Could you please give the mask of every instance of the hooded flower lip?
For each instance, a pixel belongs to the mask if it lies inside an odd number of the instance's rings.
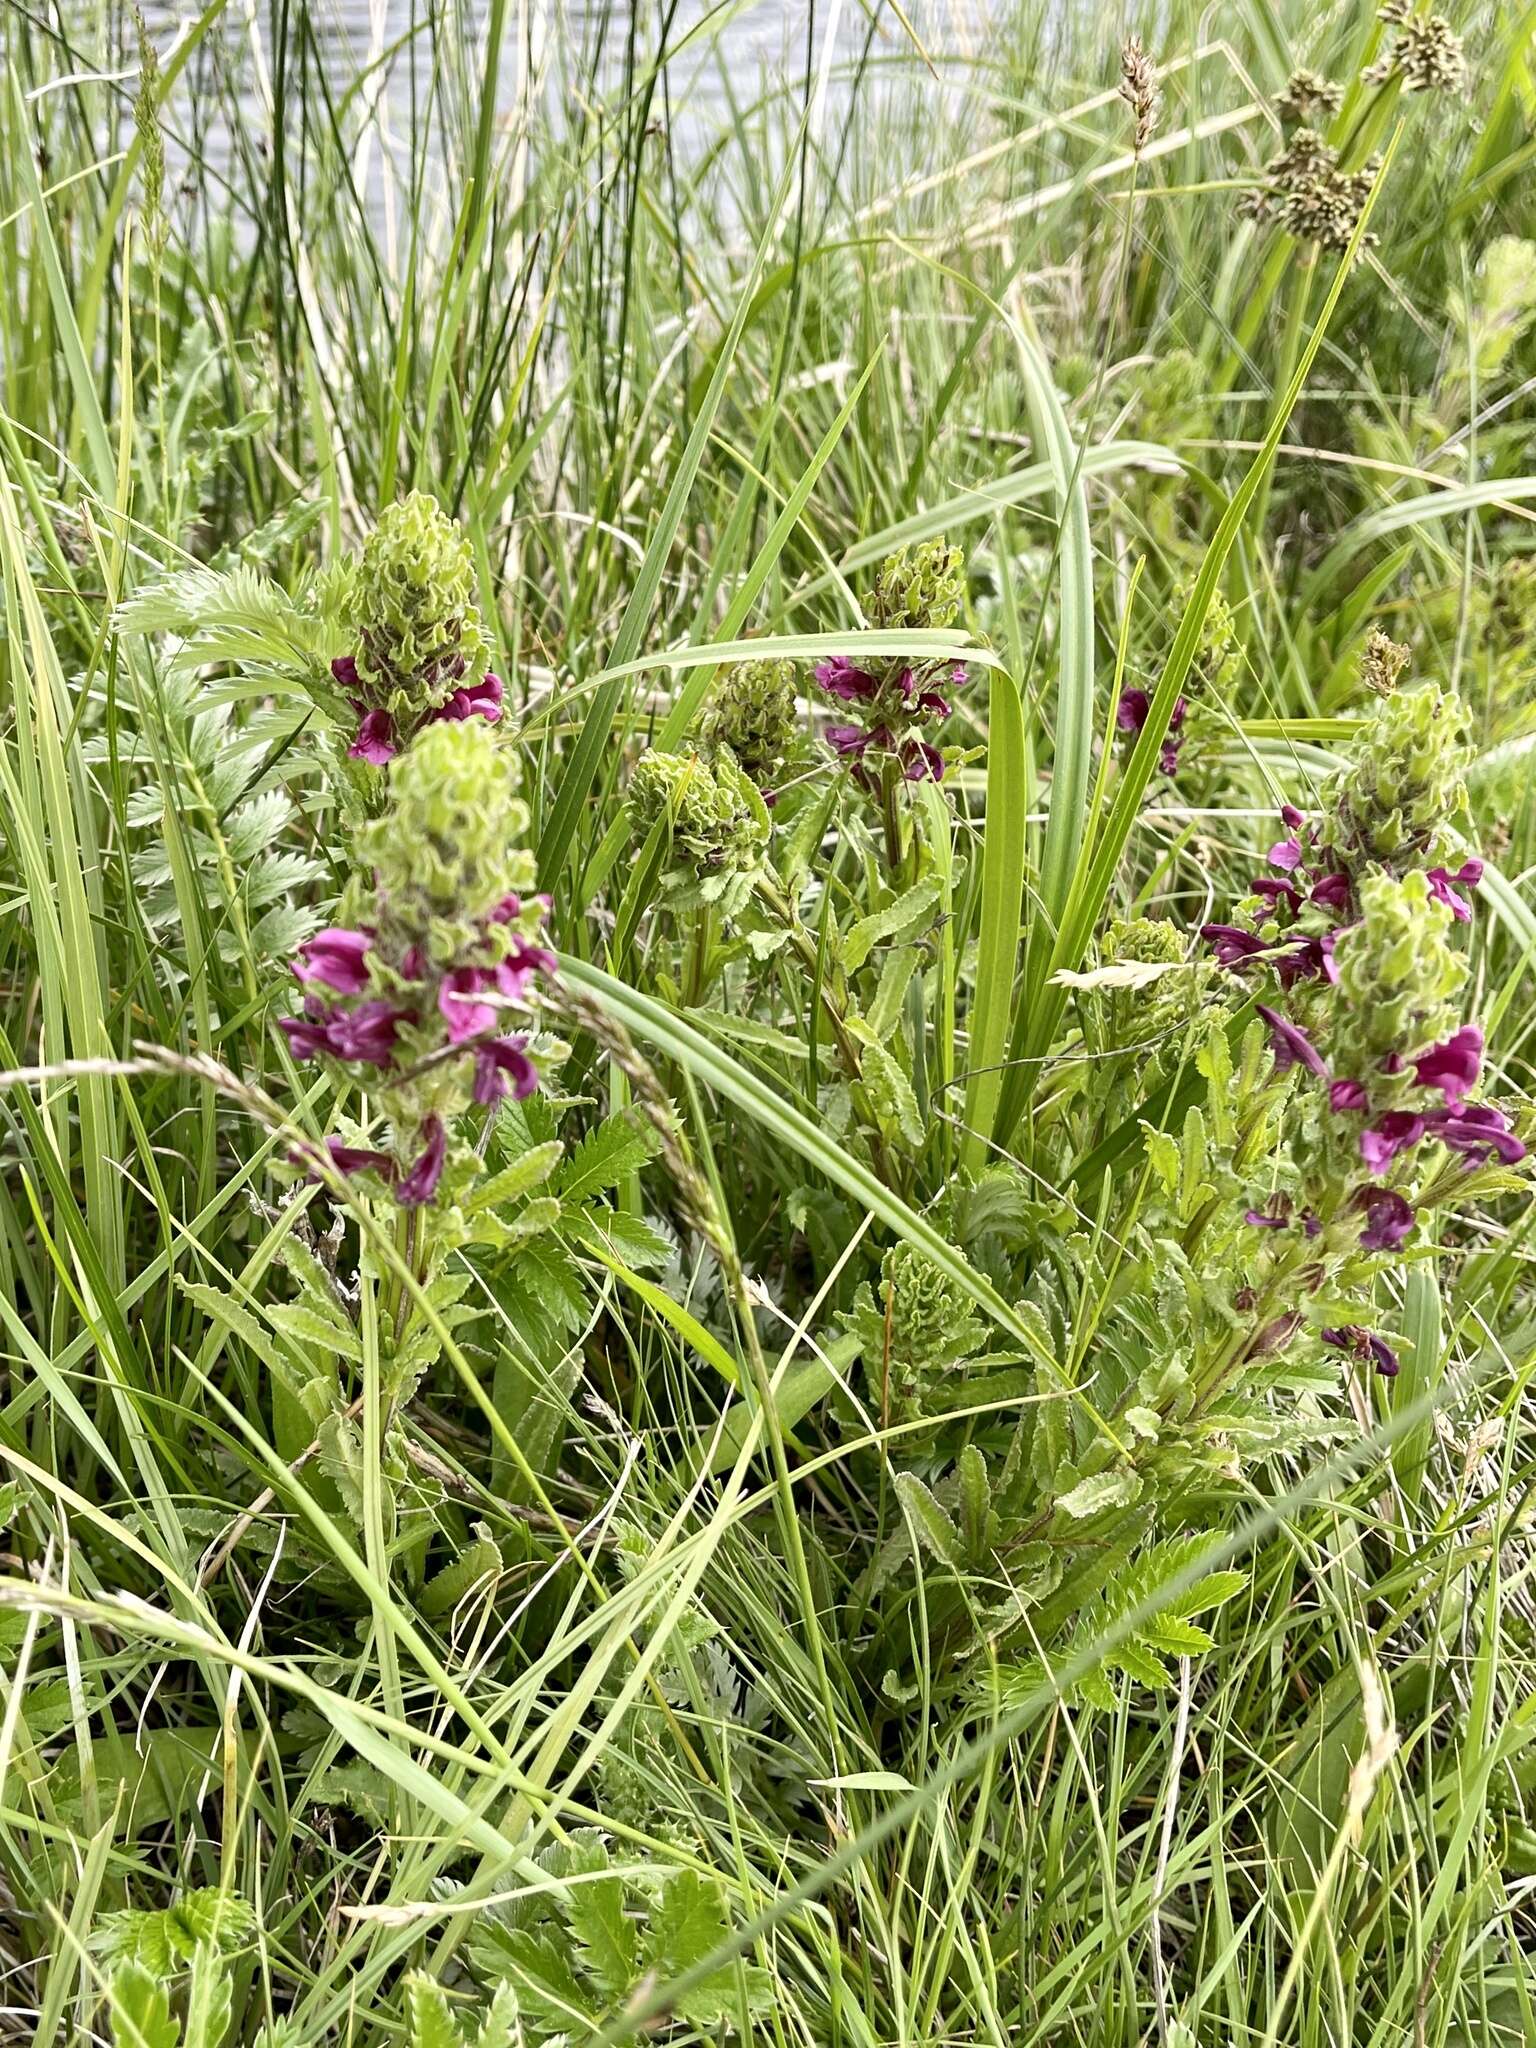
[[[861,668],[848,656],[836,655],[817,665],[813,672],[817,684],[829,694],[846,702],[869,702],[878,694],[880,685],[870,672]]]
[[[1201,936],[1214,947],[1218,964],[1235,969],[1267,951],[1263,941],[1255,934],[1243,928],[1229,924],[1211,922],[1201,927]]]
[[[1366,1224],[1358,1240],[1363,1248],[1375,1250],[1393,1250],[1400,1246],[1414,1226],[1415,1212],[1404,1196],[1396,1190],[1378,1186],[1367,1186],[1358,1191],[1351,1205],[1365,1212]]]
[[[1427,1121],[1429,1130],[1448,1147],[1471,1157],[1482,1151],[1486,1158],[1495,1156],[1506,1165],[1517,1164],[1526,1157],[1527,1147],[1514,1133],[1505,1114],[1491,1104],[1460,1105],[1438,1113]]]
[[[510,1092],[516,1100],[524,1100],[536,1090],[538,1081],[537,1071],[525,1052],[526,1038],[520,1036],[491,1040],[477,1048],[473,1095],[475,1101],[483,1106],[493,1106]]]
[[[1469,922],[1472,916],[1472,908],[1452,885],[1460,884],[1473,889],[1481,882],[1485,864],[1479,859],[1471,857],[1453,875],[1442,866],[1429,869],[1427,873],[1432,898],[1446,905],[1451,911],[1454,919],[1460,922]]]
[[[349,1146],[334,1138],[328,1138],[325,1142],[333,1165],[342,1173],[349,1176],[364,1171],[373,1171],[392,1182],[398,1170],[390,1153],[375,1149]]]
[[[381,766],[392,760],[397,752],[394,721],[386,709],[363,710],[356,738],[347,750],[350,758],[362,759],[372,765]]]
[[[488,671],[478,684],[467,687],[460,686],[432,716],[437,719],[461,721],[472,716],[479,716],[493,724],[502,717],[504,692],[500,676]]]
[[[1267,1005],[1256,1005],[1256,1012],[1270,1028],[1272,1049],[1277,1070],[1282,1072],[1299,1063],[1321,1078],[1328,1078],[1328,1068],[1307,1033],[1277,1011]]]
[[[339,1060],[383,1067],[391,1062],[400,1024],[408,1013],[385,999],[371,999],[351,1010],[324,1004],[309,996],[300,1016],[278,1019],[296,1058],[311,1058],[325,1053]]]
[[[1390,1378],[1399,1374],[1399,1362],[1395,1351],[1377,1334],[1360,1326],[1350,1326],[1322,1329],[1321,1336],[1324,1343],[1345,1352],[1361,1361],[1372,1363],[1380,1376]]]
[[[1444,1042],[1413,1058],[1413,1063],[1420,1086],[1439,1088],[1447,1104],[1458,1104],[1478,1081],[1484,1047],[1483,1033],[1477,1025],[1464,1025]]]
[[[444,1167],[447,1149],[447,1134],[441,1118],[433,1115],[424,1127],[425,1144],[422,1151],[410,1169],[399,1181],[396,1191],[397,1199],[402,1207],[419,1207],[430,1201],[435,1193]]]
[[[372,932],[340,927],[330,927],[320,931],[302,945],[292,965],[296,978],[305,985],[318,982],[339,994],[360,994],[368,984],[368,971],[364,963],[373,939]]]
[[[1386,1112],[1375,1124],[1360,1133],[1359,1148],[1363,1161],[1370,1171],[1377,1173],[1383,1172],[1399,1152],[1415,1146],[1425,1133],[1427,1122],[1423,1115],[1406,1110]]]
[[[1349,877],[1342,872],[1333,872],[1322,878],[1310,891],[1310,900],[1323,907],[1338,910],[1346,909],[1349,905],[1351,890]]]
[[[1331,1083],[1330,1090],[1330,1107],[1337,1113],[1363,1111],[1368,1108],[1368,1099],[1363,1085],[1357,1079],[1341,1078]]]

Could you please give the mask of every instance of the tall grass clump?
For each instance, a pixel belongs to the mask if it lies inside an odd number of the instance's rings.
[[[1529,10],[1174,6],[1123,21],[1030,0],[806,10],[507,7],[156,9],[0,9],[0,1117],[0,2024],[13,2038],[153,2048],[679,2044],[1468,2048],[1536,2040],[1535,1294],[1530,1273],[1536,945],[1536,217]]]

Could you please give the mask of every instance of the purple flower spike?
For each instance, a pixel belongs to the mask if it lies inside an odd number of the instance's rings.
[[[403,1207],[418,1207],[431,1200],[439,1183],[446,1157],[447,1135],[441,1119],[434,1115],[425,1126],[426,1141],[422,1152],[409,1171],[398,1183],[397,1199]]]
[[[1357,1080],[1346,1078],[1333,1081],[1330,1090],[1330,1107],[1336,1113],[1364,1111],[1369,1105],[1364,1085]]]
[[[538,1084],[537,1071],[525,1052],[526,1038],[517,1037],[492,1040],[477,1049],[473,1093],[475,1101],[484,1106],[493,1106],[510,1091],[516,1100],[523,1100],[535,1092]]]
[[[1116,722],[1119,730],[1139,733],[1145,725],[1150,710],[1150,700],[1147,692],[1136,688],[1127,688],[1120,694],[1116,711]]]
[[[1474,889],[1481,881],[1485,864],[1479,859],[1473,858],[1468,860],[1452,875],[1443,866],[1430,869],[1427,876],[1432,897],[1450,908],[1456,921],[1470,921],[1472,916],[1471,906],[1455,890],[1452,885],[1458,883]]]
[[[372,933],[365,931],[334,927],[322,930],[301,946],[292,967],[296,978],[305,985],[318,982],[340,994],[360,994],[368,984],[368,970],[363,962],[372,942]]]
[[[878,694],[879,686],[877,679],[846,656],[838,655],[818,665],[814,672],[816,683],[831,695],[847,702],[863,702],[872,700]]]
[[[1369,1186],[1358,1191],[1352,1206],[1364,1210],[1367,1222],[1358,1240],[1363,1248],[1374,1250],[1392,1250],[1400,1246],[1413,1227],[1415,1212],[1403,1196],[1395,1190],[1384,1187]]]
[[[1439,1087],[1447,1104],[1458,1104],[1476,1083],[1480,1072],[1484,1043],[1483,1033],[1477,1025],[1465,1025],[1441,1044],[1414,1058],[1413,1063],[1420,1086]]]
[[[361,719],[356,739],[348,749],[349,757],[363,760],[377,766],[382,766],[394,758],[396,751],[394,722],[388,710],[374,709],[365,712]]]
[[[1268,1006],[1256,1005],[1257,1014],[1270,1026],[1272,1049],[1277,1070],[1282,1072],[1299,1063],[1321,1078],[1327,1078],[1327,1067],[1305,1031]]]
[[[1392,1111],[1383,1116],[1376,1125],[1361,1132],[1359,1142],[1362,1159],[1371,1172],[1381,1173],[1399,1152],[1416,1144],[1424,1134],[1427,1120],[1411,1111]]]

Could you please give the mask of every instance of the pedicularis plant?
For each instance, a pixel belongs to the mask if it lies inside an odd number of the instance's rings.
[[[941,1233],[958,1267],[898,1238],[834,1284],[824,1337],[857,1372],[827,1396],[828,1425],[851,1436],[850,1470],[892,1513],[825,1545],[864,1619],[853,1645],[895,1714],[916,1682],[906,1610],[920,1599],[936,1677],[952,1692],[1026,1691],[1223,1527],[1264,1460],[1325,1445],[1353,1427],[1339,1384],[1398,1372],[1392,1277],[1434,1252],[1438,1217],[1506,1191],[1526,1149],[1506,1113],[1482,1097],[1483,1035],[1463,1010],[1465,927],[1482,865],[1462,841],[1466,713],[1451,691],[1403,682],[1408,653],[1378,634],[1365,642],[1359,679],[1375,709],[1309,816],[1289,804],[1249,894],[1195,935],[1147,917],[1108,923],[1039,1090],[1028,1172],[1008,1156],[957,1171],[961,1071],[929,1019],[950,1020],[963,1047],[971,968],[947,943],[969,836],[943,734],[967,668],[956,656],[831,657],[806,676],[772,656],[724,672],[679,751],[642,748],[626,770],[632,862],[615,938],[621,970],[729,1041],[789,1060],[790,1085],[824,1129]],[[719,1252],[708,1196],[678,1149],[666,1075],[580,1005],[575,1051],[539,1031],[530,1009],[560,989],[516,789],[518,752],[487,657],[461,537],[419,496],[388,513],[340,584],[339,618],[357,647],[330,664],[348,696],[333,754],[353,871],[338,914],[294,958],[297,1008],[279,1023],[297,1059],[321,1062],[337,1084],[327,1157],[309,1168],[390,1229],[406,1265],[386,1286],[391,1397],[407,1400],[464,1310],[464,1266],[492,1254],[514,1291],[521,1265],[547,1303],[551,1247],[591,1248],[594,1222],[559,1192],[554,1112],[525,1113],[542,1073],[587,1100],[606,1055],[639,1101],[593,1134],[622,1149],[628,1191],[600,1225],[636,1262]],[[845,1196],[808,1178],[789,1187],[751,1252],[770,1288],[798,1296],[857,1222]],[[968,596],[961,551],[938,540],[885,561],[862,605],[871,628],[953,630]],[[1242,1582],[1212,1573],[1078,1681],[1090,1701],[1111,1701],[1114,1677],[1160,1684],[1169,1658],[1209,1640],[1194,1618]],[[1240,655],[1231,614],[1217,603],[1160,759],[1169,786],[1205,771],[1184,746]],[[980,1311],[966,1267],[1012,1309],[1006,1326]],[[1138,731],[1150,697],[1128,687],[1115,722]],[[355,1458],[339,1381],[321,1404]],[[1007,1603],[978,1600],[975,1585],[1005,1572]],[[734,1341],[727,1288],[719,1336]]]

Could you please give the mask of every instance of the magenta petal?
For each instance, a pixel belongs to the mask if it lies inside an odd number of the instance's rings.
[[[293,972],[301,983],[319,982],[341,994],[358,994],[367,986],[369,977],[365,959],[372,942],[372,934],[366,931],[333,927],[320,931],[302,945],[293,963]]]
[[[1218,923],[1208,923],[1201,928],[1201,936],[1213,946],[1218,963],[1229,968],[1237,968],[1265,951],[1263,943],[1256,935],[1240,927]]]
[[[1319,1077],[1327,1078],[1327,1067],[1305,1031],[1278,1012],[1266,1005],[1256,1005],[1257,1014],[1270,1026],[1272,1048],[1277,1070],[1282,1072],[1299,1063]]]
[[[1148,693],[1140,689],[1128,688],[1122,692],[1117,703],[1116,722],[1120,730],[1139,733],[1146,723],[1150,707]]]
[[[1486,1158],[1496,1155],[1505,1165],[1517,1164],[1526,1157],[1527,1147],[1514,1133],[1505,1115],[1491,1104],[1464,1105],[1438,1112],[1426,1120],[1428,1130],[1444,1144],[1470,1157],[1480,1153]]]
[[[1348,876],[1341,872],[1334,872],[1326,876],[1316,884],[1310,892],[1311,900],[1319,905],[1334,909],[1343,909],[1347,907],[1350,896],[1350,884]]]
[[[493,1040],[477,1048],[473,1095],[476,1102],[484,1106],[493,1106],[510,1091],[516,1100],[522,1100],[534,1093],[538,1085],[537,1070],[525,1052],[526,1038],[518,1037]]]
[[[394,723],[388,710],[376,709],[367,712],[361,720],[356,739],[348,749],[349,757],[362,759],[374,765],[384,765],[394,757],[396,751]]]
[[[391,1155],[383,1151],[346,1145],[334,1138],[328,1138],[325,1142],[333,1164],[343,1174],[350,1175],[365,1171],[375,1171],[387,1180],[393,1180],[397,1169]]]
[[[342,656],[333,659],[330,665],[332,676],[339,685],[349,690],[356,688],[360,684],[355,657],[349,656]]]
[[[1452,887],[1452,883],[1460,883],[1468,887],[1476,887],[1482,878],[1484,863],[1478,859],[1470,859],[1453,875],[1443,867],[1430,868],[1427,876],[1432,897],[1450,908],[1456,921],[1470,921],[1472,916],[1471,906]]]
[[[871,701],[878,693],[879,685],[875,677],[845,656],[839,654],[818,665],[814,671],[815,680],[822,689],[845,702]]]
[[[1334,1081],[1330,1088],[1330,1107],[1334,1112],[1363,1111],[1369,1106],[1364,1085],[1357,1080],[1346,1078]]]
[[[1302,850],[1298,839],[1293,835],[1276,843],[1269,850],[1267,857],[1270,865],[1283,871],[1291,872],[1301,865]]]
[[[1414,1058],[1413,1063],[1419,1084],[1426,1087],[1439,1087],[1447,1104],[1458,1104],[1476,1083],[1480,1072],[1484,1043],[1483,1033],[1477,1025],[1465,1025],[1441,1044]]]
[[[382,1066],[389,1065],[395,1046],[399,1024],[406,1013],[382,998],[359,1004],[354,1010],[336,1010],[330,1020],[328,1050],[338,1059]]]
[[[426,1141],[423,1150],[408,1173],[400,1181],[397,1188],[397,1200],[405,1207],[421,1206],[431,1200],[437,1188],[446,1158],[447,1134],[441,1119],[433,1115],[425,1128]]]
[[[1305,822],[1304,814],[1294,806],[1289,804],[1283,804],[1280,813],[1282,822],[1293,832],[1298,832]]]
[[[905,746],[902,755],[905,779],[909,781],[931,780],[941,782],[945,773],[943,756],[938,749],[925,741],[914,739]]]
[[[1427,1120],[1411,1111],[1392,1111],[1381,1117],[1376,1125],[1361,1132],[1359,1146],[1363,1161],[1372,1172],[1381,1172],[1399,1152],[1416,1144],[1425,1133]]]
[[[1391,1250],[1399,1247],[1413,1227],[1415,1212],[1401,1193],[1387,1187],[1365,1187],[1354,1198],[1352,1206],[1364,1211],[1367,1223],[1358,1240],[1364,1249]]]
[[[458,967],[446,974],[439,985],[437,1002],[439,1010],[447,1024],[449,1042],[455,1044],[494,1028],[498,1014],[495,1006],[479,1000],[484,988],[494,984],[494,977],[486,971],[475,967]]]
[[[1245,1211],[1244,1221],[1252,1227],[1267,1229],[1284,1229],[1288,1227],[1288,1218],[1284,1215],[1270,1215],[1251,1208]]]

